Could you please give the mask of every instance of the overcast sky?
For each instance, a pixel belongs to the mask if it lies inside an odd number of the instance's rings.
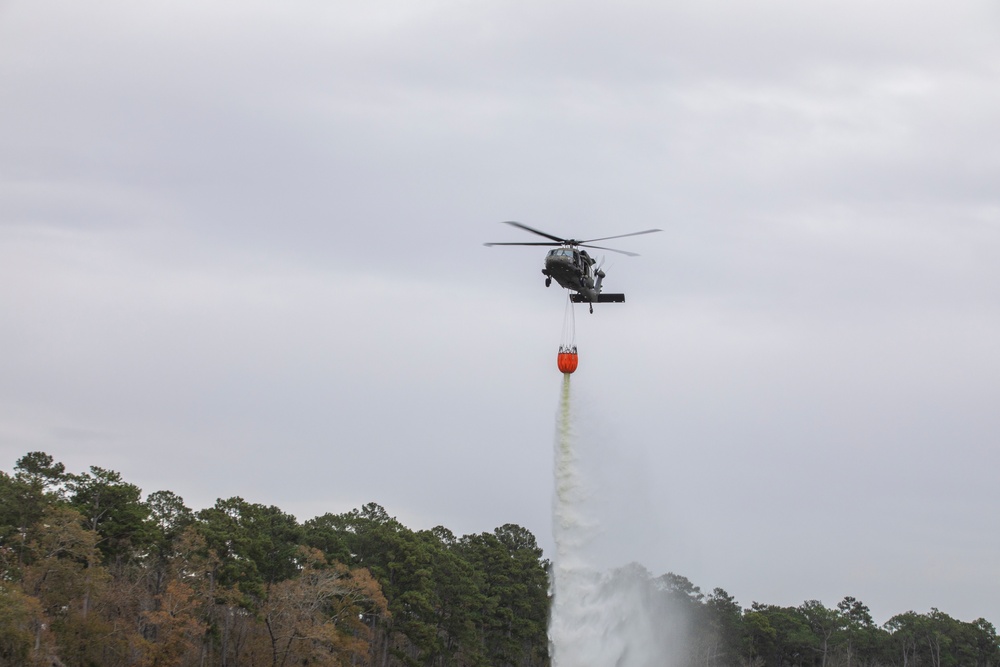
[[[0,0],[0,469],[30,451],[46,451],[78,473],[93,465],[115,470],[145,491],[173,490],[196,510],[234,494],[308,518],[377,502],[413,529],[443,525],[462,535],[516,522],[532,530],[550,555],[553,443],[561,377],[554,366],[566,295],[542,284],[543,248],[486,248],[483,242],[537,240],[499,221],[515,219],[563,237],[594,238],[658,227],[664,232],[612,243],[643,256],[608,255],[606,289],[626,292],[629,301],[576,312],[580,367],[572,380],[581,420],[581,465],[589,471],[604,531],[595,550],[607,566],[639,561],[657,575],[672,570],[708,590],[723,586],[743,605],[858,597],[883,621],[895,613],[936,607],[963,620],[1000,620],[1000,121],[1000,10],[988,0],[686,1],[451,0],[344,2],[325,0]]]

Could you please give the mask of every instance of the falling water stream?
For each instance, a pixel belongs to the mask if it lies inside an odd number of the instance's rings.
[[[570,374],[563,374],[555,442],[555,491],[553,505],[553,528],[556,547],[552,575],[552,604],[549,631],[550,653],[553,667],[668,667],[676,654],[679,622],[652,585],[648,571],[638,565],[632,565],[602,573],[588,558],[588,548],[600,534],[600,526],[588,508],[600,500],[600,490],[589,486],[585,473],[588,463],[580,459],[579,435],[573,430],[576,424]]]

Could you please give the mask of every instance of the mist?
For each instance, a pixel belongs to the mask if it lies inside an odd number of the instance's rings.
[[[549,632],[551,658],[555,667],[583,667],[587,665],[615,665],[623,667],[649,667],[679,664],[685,652],[685,637],[689,622],[663,579],[654,578],[642,565],[632,563],[610,569],[604,566],[609,554],[618,550],[610,547],[609,540],[614,540],[616,531],[608,530],[618,513],[628,513],[615,491],[624,491],[625,487],[613,488],[614,476],[600,473],[621,468],[607,460],[610,452],[596,430],[586,428],[592,420],[583,416],[582,409],[592,410],[594,406],[575,400],[571,388],[571,374],[565,373],[563,378],[555,439],[553,530],[556,547],[553,562],[552,590],[553,600]]]

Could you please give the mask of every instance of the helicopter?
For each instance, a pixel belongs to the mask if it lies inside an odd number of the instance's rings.
[[[485,243],[484,246],[558,246],[548,252],[542,272],[545,277],[545,286],[549,288],[554,278],[560,286],[571,291],[570,298],[573,303],[589,302],[589,310],[592,315],[594,303],[619,303],[625,301],[625,295],[621,293],[602,293],[602,282],[606,274],[584,248],[605,250],[631,256],[639,254],[622,250],[592,245],[593,242],[639,235],[662,231],[658,229],[650,229],[632,233],[585,240],[564,239],[514,221],[505,221],[505,223],[551,240],[547,242],[521,242]]]

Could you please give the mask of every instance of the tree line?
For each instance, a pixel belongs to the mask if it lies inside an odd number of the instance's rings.
[[[193,512],[176,493],[161,490],[146,496],[115,472],[94,466],[83,474],[71,474],[48,454],[33,451],[18,460],[12,474],[0,471],[0,665],[264,667],[320,665],[504,665],[533,667],[547,664],[547,563],[529,530],[509,524],[487,533],[458,537],[443,527],[420,531],[409,530],[374,503],[344,514],[327,514],[302,523],[276,507],[252,503],[238,497],[218,500],[213,507]]]
[[[114,471],[96,467],[75,475],[45,452],[30,452],[18,460],[11,474],[0,470],[0,666],[111,667],[282,667],[291,665],[541,667],[548,665],[549,565],[531,532],[514,524],[459,538],[446,528],[411,531],[375,503],[341,514],[327,514],[302,522],[277,508],[233,497],[196,512],[169,490],[143,494]],[[984,619],[963,623],[934,608],[927,614],[903,613],[878,626],[863,603],[849,596],[830,610],[816,600],[790,608],[754,603],[744,609],[721,587],[707,595],[683,576],[670,573],[657,577],[634,565],[626,570],[681,614],[686,628],[681,667],[882,667],[1000,666],[1000,644],[994,627]]]
[[[808,600],[797,606],[789,607],[754,602],[744,609],[721,587],[706,595],[685,577],[671,573],[655,578],[640,569],[651,587],[664,596],[673,609],[679,610],[686,626],[686,642],[682,649],[682,664],[690,666],[735,667],[990,667],[1000,665],[1000,639],[993,624],[981,618],[971,622],[960,621],[935,608],[924,615],[909,611],[894,616],[881,626],[874,621],[866,604],[851,596],[846,596],[831,609],[816,600]]]

